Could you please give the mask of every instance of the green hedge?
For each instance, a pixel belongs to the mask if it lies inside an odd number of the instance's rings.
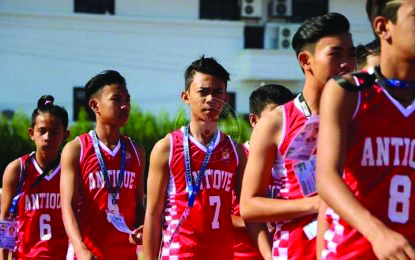
[[[35,148],[34,142],[32,142],[30,138],[28,133],[28,129],[30,125],[30,118],[26,115],[22,113],[15,113],[12,119],[8,119],[4,117],[0,116],[0,159],[0,170],[2,174],[9,163],[19,157],[34,150]],[[2,184],[2,177],[1,182]]]
[[[187,123],[187,121],[183,113],[179,113],[172,120],[167,113],[163,113],[156,115],[146,112],[141,111],[138,107],[133,106],[130,115],[129,120],[125,127],[122,129],[122,133],[130,137],[135,141],[143,145],[146,151],[147,163],[147,169],[149,156],[154,144],[168,133]],[[13,160],[25,154],[29,153],[35,149],[34,143],[30,140],[27,129],[30,127],[30,118],[26,114],[20,113],[16,113],[11,120],[0,115],[0,149],[0,172],[3,173],[6,166]],[[230,134],[233,138],[239,142],[244,142],[249,138],[250,132],[249,124],[243,119],[233,116],[229,116],[221,121],[220,129],[226,133]],[[86,112],[82,110],[79,115],[79,120],[69,126],[71,133],[68,140],[72,140],[77,136],[88,131],[94,127],[94,123],[89,121]]]

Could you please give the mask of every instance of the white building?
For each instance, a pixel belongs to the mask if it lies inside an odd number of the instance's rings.
[[[235,93],[236,112],[248,113],[248,98],[251,92],[263,83],[277,83],[287,86],[294,92],[299,92],[302,85],[302,74],[291,48],[284,49],[282,41],[291,38],[282,36],[283,28],[289,27],[285,32],[295,31],[297,26],[289,23],[301,19],[302,15],[320,11],[341,12],[350,19],[355,43],[368,43],[373,37],[364,9],[365,0],[302,0],[313,4],[312,8],[307,7],[301,8],[290,0],[35,0],[0,0],[0,110],[22,110],[30,114],[41,94],[52,94],[56,99],[56,103],[64,105],[73,119],[74,87],[82,87],[90,77],[106,69],[115,69],[126,77],[133,102],[145,110],[157,113],[163,110],[175,114],[181,106],[180,93],[184,86],[183,74],[186,67],[194,60],[202,55],[215,57],[231,74],[230,91]],[[201,19],[201,17],[221,18],[232,20]],[[79,11],[101,12],[106,14],[83,13]],[[259,49],[244,48],[248,46],[263,47]],[[279,6],[278,13],[276,4],[288,6]],[[244,31],[248,34],[245,40]],[[258,37],[252,37],[259,32]]]

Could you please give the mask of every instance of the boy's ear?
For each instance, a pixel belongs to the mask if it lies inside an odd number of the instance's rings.
[[[258,116],[252,113],[250,113],[249,116],[249,120],[251,127],[255,127],[255,126],[258,121]]]
[[[92,99],[89,100],[88,104],[90,108],[91,108],[94,113],[97,113],[98,111],[98,105],[96,100],[92,98]]]
[[[29,136],[32,141],[34,141],[34,129],[33,128],[29,128],[28,131]]]
[[[382,16],[379,16],[374,19],[373,24],[374,29],[379,38],[380,38],[386,41],[390,41],[391,36],[390,27],[392,24],[389,20]]]
[[[307,51],[302,51],[298,54],[298,58],[297,56],[300,65],[304,71],[312,70],[311,69],[310,63],[311,53]]]
[[[186,91],[182,91],[181,96],[182,101],[186,104],[189,104],[190,103],[189,98],[189,93],[186,89]]]

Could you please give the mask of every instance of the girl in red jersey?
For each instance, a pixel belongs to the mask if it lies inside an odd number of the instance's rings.
[[[65,227],[78,259],[137,259],[136,246],[132,243],[141,243],[141,228],[132,229],[142,223],[143,215],[143,175],[145,159],[143,147],[136,144],[129,138],[120,134],[120,128],[126,124],[130,110],[130,96],[126,87],[125,79],[118,72],[110,70],[101,73],[91,79],[85,86],[87,100],[91,109],[96,113],[96,128],[80,136],[65,146],[62,155],[62,175],[61,182],[62,212]]]
[[[3,176],[3,185],[0,220],[17,217],[18,229],[18,237],[15,255],[16,259],[65,259],[68,246],[68,239],[63,227],[60,205],[59,183],[60,179],[60,157],[59,148],[69,134],[68,127],[68,115],[65,109],[53,104],[54,98],[50,96],[42,96],[38,102],[38,107],[33,111],[29,131],[30,138],[36,143],[36,151],[30,154],[25,155],[15,160],[8,165]],[[3,259],[8,259],[8,250],[3,249]]]
[[[227,71],[212,58],[202,58],[191,64],[185,72],[186,87],[181,99],[190,106],[191,115],[190,124],[169,134],[155,145],[151,155],[148,183],[147,208],[144,229],[144,257],[149,260],[157,259],[160,255],[162,259],[233,259],[233,227],[231,215],[232,201],[232,192],[234,185],[237,195],[239,196],[242,175],[246,160],[242,146],[235,144],[230,137],[218,131],[217,126],[217,121],[226,101],[226,88],[229,75]]]

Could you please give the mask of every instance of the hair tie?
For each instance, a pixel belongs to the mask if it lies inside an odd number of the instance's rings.
[[[53,104],[53,102],[49,100],[48,99],[45,103],[45,106],[49,104]]]

